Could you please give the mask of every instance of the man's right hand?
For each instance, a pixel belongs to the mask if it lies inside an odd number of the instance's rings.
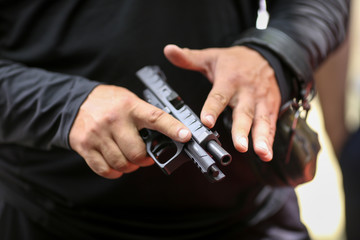
[[[120,177],[124,173],[128,173],[136,170],[142,166],[150,166],[155,162],[147,155],[144,142],[139,134],[139,130],[146,128],[160,132],[176,141],[183,142],[189,141],[191,137],[191,132],[180,122],[170,115],[141,99],[127,89],[121,87],[105,85],[99,85],[91,92],[80,108],[77,116],[70,131],[69,138],[71,148],[83,157],[90,168],[97,174],[106,178],[113,179]]]

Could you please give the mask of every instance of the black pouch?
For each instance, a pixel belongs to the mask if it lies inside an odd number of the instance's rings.
[[[307,112],[310,105],[306,104],[306,106],[296,101],[287,103],[283,106],[277,122],[277,126],[273,148],[273,160],[269,162],[265,162],[257,158],[253,163],[255,173],[264,184],[271,185],[285,185],[295,187],[301,184],[311,181],[314,177],[316,172],[317,158],[318,153],[321,149],[317,133],[306,123]]]
[[[294,100],[282,106],[277,123],[277,127],[273,147],[273,159],[269,162],[262,161],[254,152],[252,139],[250,133],[249,140],[249,148],[248,153],[252,156],[248,159],[252,167],[255,174],[262,183],[266,185],[279,186],[290,186],[295,187],[299,185],[310,181],[314,178],[316,171],[318,153],[321,149],[317,133],[308,125],[306,121],[307,113],[310,107],[307,101],[296,101]],[[231,117],[231,111],[228,109],[224,116],[224,124],[230,130],[232,124]]]

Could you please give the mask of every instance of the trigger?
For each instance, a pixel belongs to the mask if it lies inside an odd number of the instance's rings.
[[[154,141],[152,144],[151,149],[154,154],[156,157],[157,158],[162,154],[169,144],[172,144],[169,142],[164,142],[158,143]]]
[[[160,134],[158,135],[152,139],[151,143],[150,150],[154,155],[159,162],[161,163],[165,163],[169,161],[169,159],[172,159],[178,155],[178,148],[174,141],[167,137],[163,135]]]

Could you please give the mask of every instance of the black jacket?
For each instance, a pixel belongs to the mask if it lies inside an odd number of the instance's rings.
[[[69,148],[68,134],[79,107],[92,89],[101,82],[127,87],[140,96],[143,87],[133,73],[145,65],[160,65],[168,77],[170,84],[198,114],[211,86],[200,74],[175,68],[165,60],[161,49],[170,42],[189,48],[227,47],[236,44],[245,44],[258,50],[267,58],[276,71],[283,99],[297,96],[299,87],[312,81],[312,73],[326,57],[345,38],[350,1],[338,0],[267,0],[270,14],[269,29],[260,31],[254,28],[258,5],[258,1],[212,1],[141,1],[137,0],[111,1],[86,1],[78,0],[48,1],[44,0],[28,1],[0,0],[0,186],[1,198],[27,213],[31,218],[56,232],[75,233],[80,229],[86,229],[94,235],[106,232],[112,235],[114,228],[120,236],[147,235],[178,231],[185,236],[197,232],[211,232],[226,228],[235,223],[254,221],[267,216],[277,210],[286,199],[288,189],[264,189],[254,176],[246,160],[253,158],[250,154],[240,154],[233,149],[230,135],[220,123],[215,127],[220,133],[224,148],[229,149],[234,158],[233,163],[224,170],[227,176],[225,181],[215,184],[209,184],[196,168],[190,163],[180,169],[170,177],[165,176],[156,166],[144,168],[115,180],[106,180],[96,175],[88,168],[83,159]],[[265,198],[259,200],[256,195],[261,191],[266,191]],[[272,202],[270,208],[266,202]]]

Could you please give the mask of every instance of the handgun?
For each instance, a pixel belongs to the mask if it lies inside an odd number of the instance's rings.
[[[146,145],[147,152],[161,169],[168,175],[169,175],[186,162],[192,159],[193,161],[210,182],[217,182],[223,179],[225,175],[216,164],[215,160],[224,166],[229,165],[232,159],[231,155],[221,146],[218,133],[212,131],[201,123],[197,115],[187,106],[179,95],[167,84],[165,75],[162,71],[159,66],[145,66],[136,72],[137,76],[147,88],[143,92],[144,98],[147,102],[157,107],[170,114],[181,122],[190,129],[192,136],[191,140],[185,143],[181,143],[173,140],[166,136],[156,131],[148,129],[141,129],[140,134]],[[184,153],[189,157],[180,157],[180,153]]]

